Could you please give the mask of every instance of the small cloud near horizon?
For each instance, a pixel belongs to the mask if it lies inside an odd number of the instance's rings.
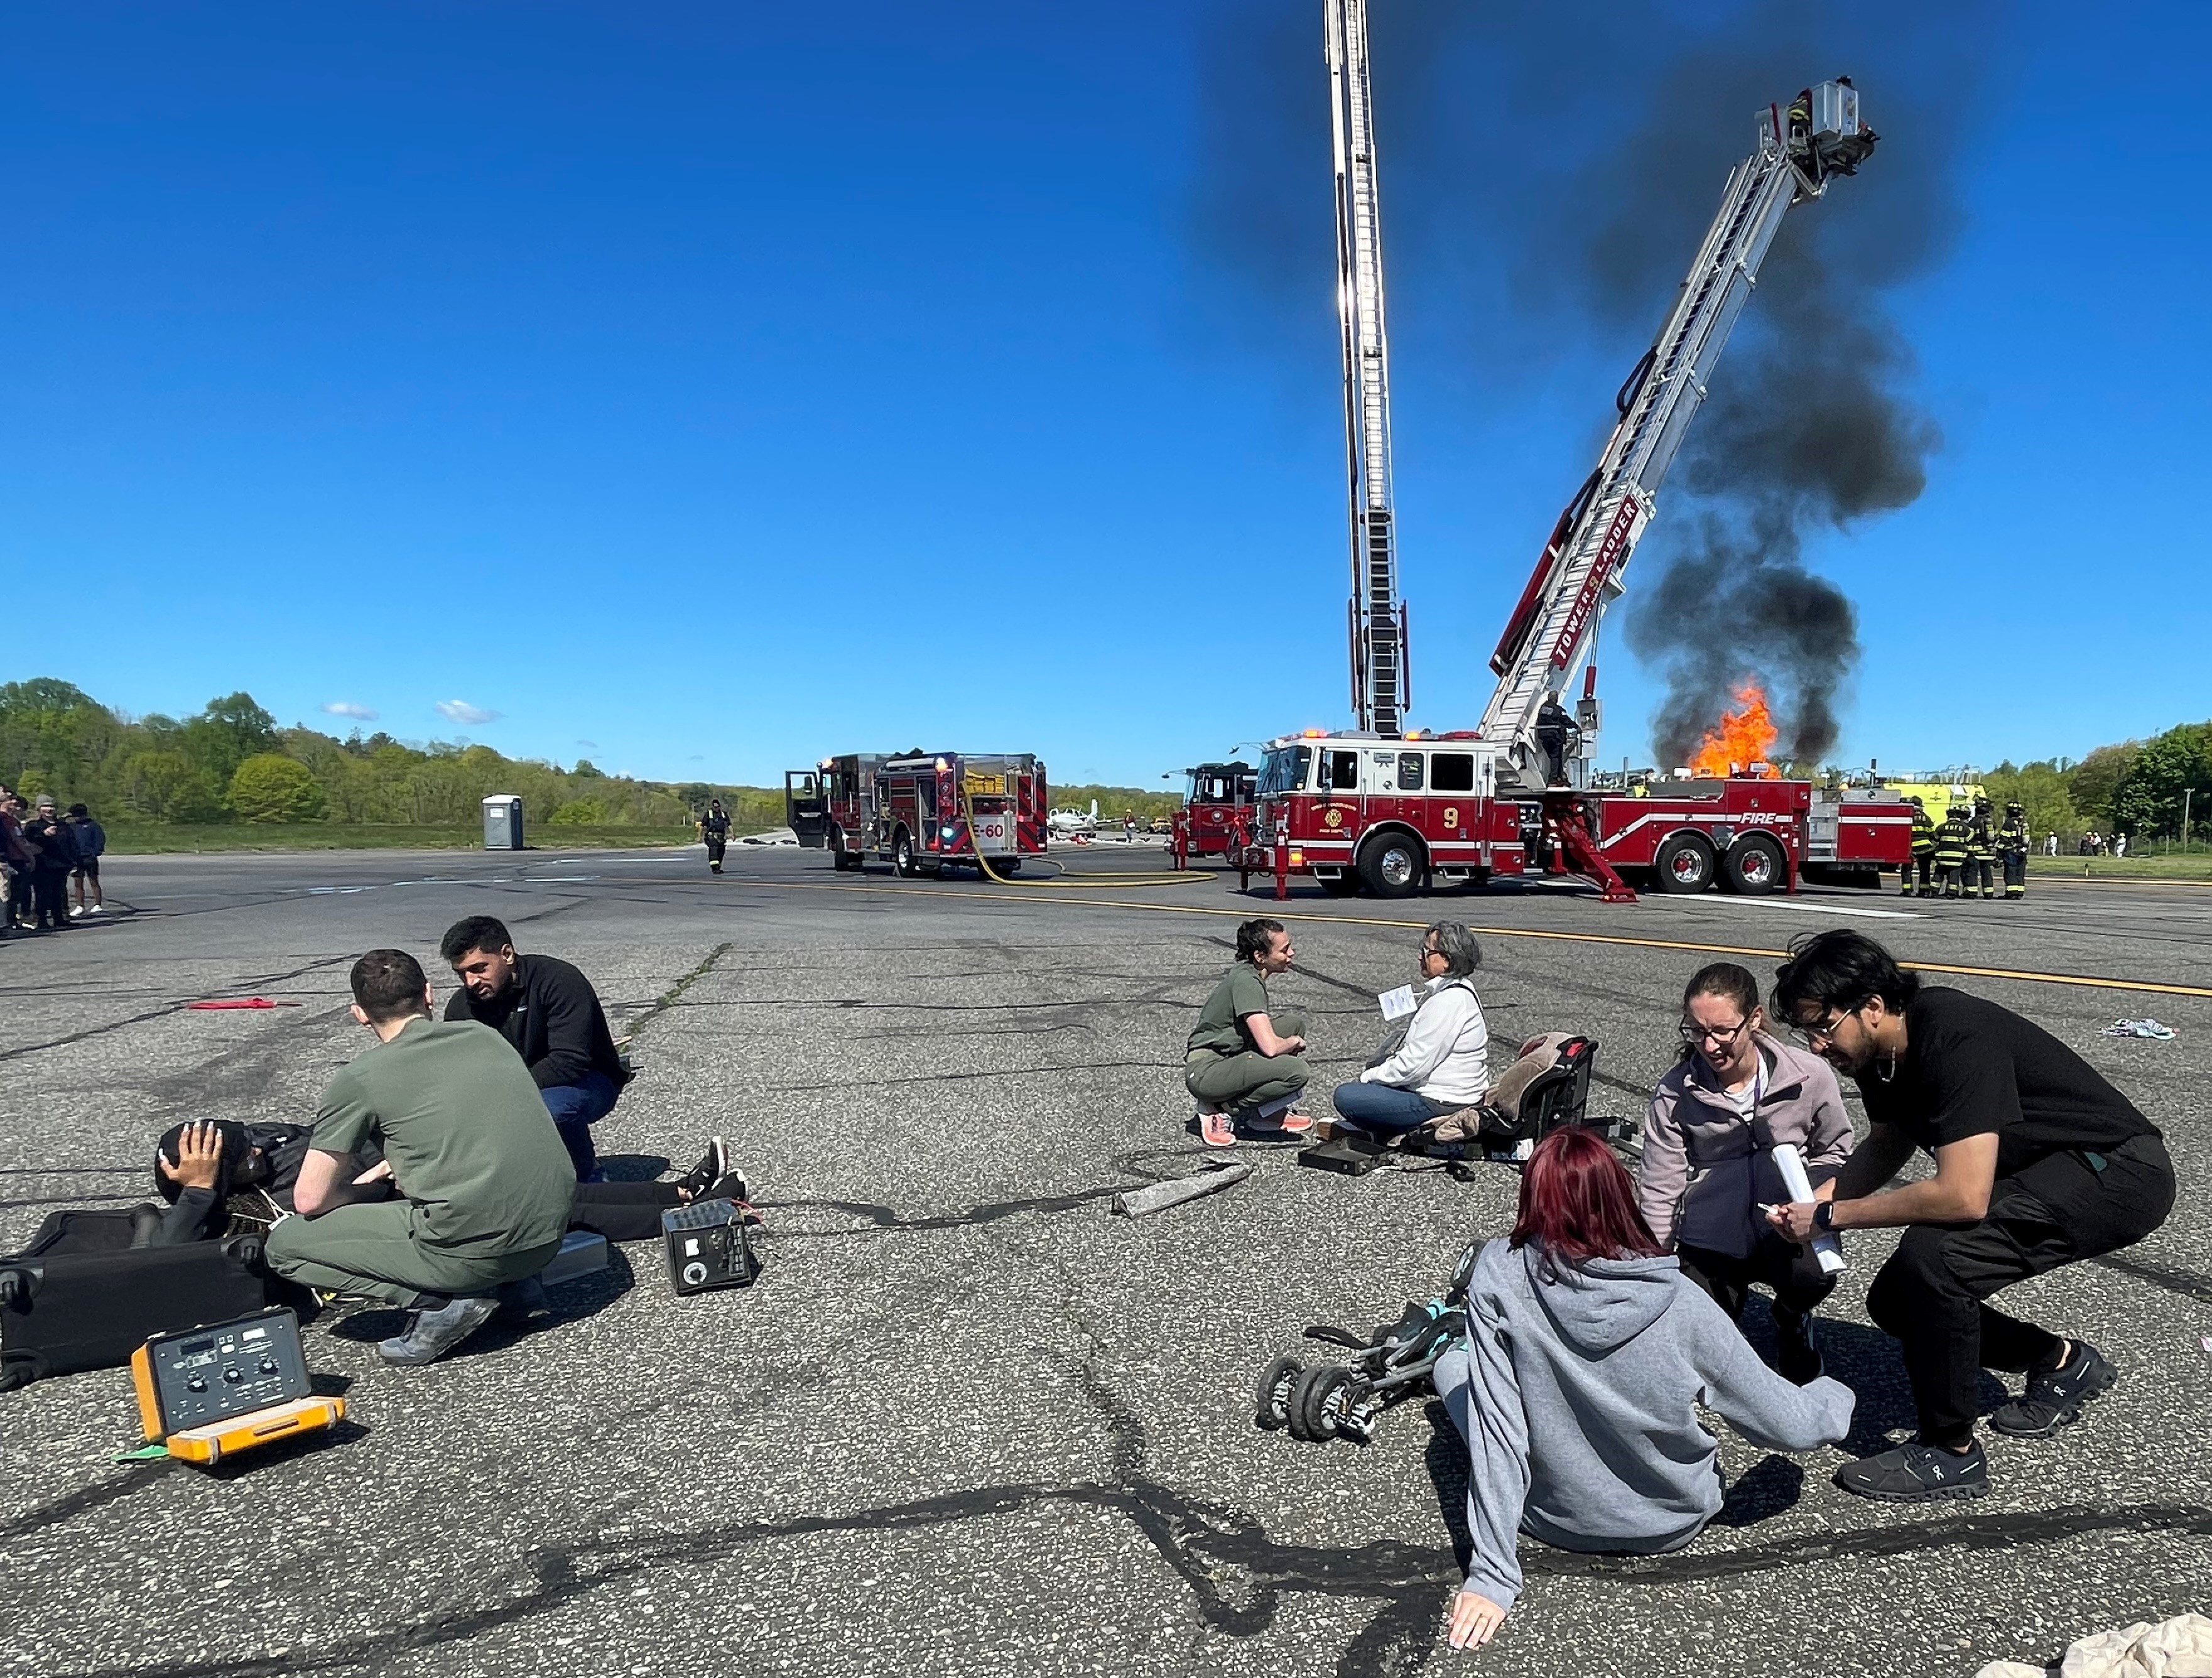
[[[497,711],[483,708],[462,700],[453,699],[436,702],[434,708],[448,720],[464,726],[479,726],[498,720],[502,714]]]
[[[322,709],[326,714],[361,721],[376,720],[380,714],[376,708],[349,701],[333,701],[323,705]]]
[[[578,746],[588,749],[597,749],[598,743],[586,739],[578,739],[575,743]]]

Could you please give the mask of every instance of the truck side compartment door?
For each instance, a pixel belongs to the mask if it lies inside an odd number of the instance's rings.
[[[827,803],[821,773],[813,769],[786,772],[787,821],[802,848],[824,848],[827,822]]]

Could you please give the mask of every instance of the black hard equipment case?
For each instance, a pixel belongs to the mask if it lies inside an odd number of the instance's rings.
[[[662,1230],[673,1290],[679,1297],[719,1288],[750,1286],[762,1271],[759,1216],[748,1203],[727,1199],[713,1199],[671,1208],[662,1213]]]
[[[64,1211],[50,1215],[28,1249],[0,1261],[0,1391],[47,1377],[127,1365],[136,1350],[155,1335],[235,1318],[290,1299],[292,1292],[267,1272],[258,1234],[168,1247],[131,1247],[132,1212]]]

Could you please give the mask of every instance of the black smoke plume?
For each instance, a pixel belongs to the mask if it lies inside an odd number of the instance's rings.
[[[1961,221],[1951,159],[2002,33],[1986,3],[1936,9],[1875,0],[1834,18],[1765,0],[1692,23],[1652,9],[1556,1],[1371,0],[1370,20],[1394,337],[1451,353],[1479,400],[1503,402],[1571,350],[1617,353],[1623,373],[1650,339],[1717,204],[1728,168],[1752,147],[1754,111],[1820,78],[1851,74],[1882,142],[1862,172],[1786,220],[1662,498],[1657,522],[1629,578],[1627,643],[1669,682],[1652,741],[1662,766],[1681,763],[1747,677],[1768,686],[1788,757],[1816,763],[1837,744],[1840,707],[1858,651],[1856,611],[1844,590],[1806,568],[1807,539],[1911,502],[1941,435],[1909,395],[1915,361],[1887,311],[1889,295],[1940,262]],[[1200,160],[1193,197],[1194,249],[1238,284],[1237,327],[1316,358],[1329,351],[1328,114],[1320,0],[1219,7],[1201,42]],[[1857,587],[1901,584],[1862,547]],[[1579,459],[1560,463],[1563,495],[1588,468]]]

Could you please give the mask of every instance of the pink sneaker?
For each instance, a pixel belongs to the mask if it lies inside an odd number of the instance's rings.
[[[1293,1135],[1304,1135],[1313,1129],[1315,1122],[1310,1116],[1296,1113],[1286,1113],[1275,1120],[1275,1127],[1283,1133]]]
[[[1215,1111],[1202,1111],[1199,1116],[1200,1137],[1205,1145],[1214,1147],[1227,1147],[1236,1146],[1236,1138],[1233,1122],[1227,1113]]]

